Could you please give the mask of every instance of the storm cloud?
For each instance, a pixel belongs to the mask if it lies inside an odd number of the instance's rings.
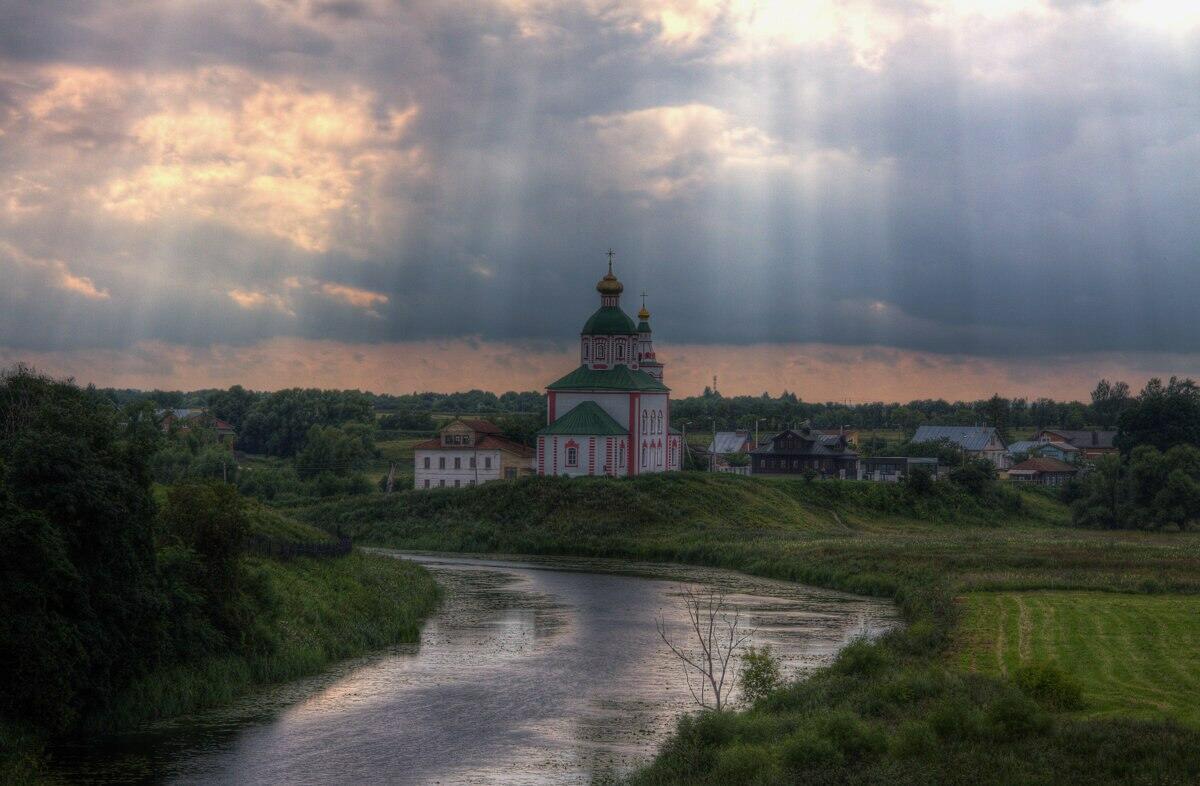
[[[198,3],[34,2],[0,4],[0,342],[4,355],[180,348],[295,346],[292,340],[378,346],[482,339],[515,347],[545,341],[564,348],[590,310],[609,246],[628,295],[646,290],[657,336],[702,356],[702,347],[870,347],[1016,368],[1091,353],[1180,358],[1186,372],[1200,354],[1195,308],[1200,271],[1200,7],[1168,0],[911,2],[636,0],[632,2],[528,0],[423,1],[213,0]]]

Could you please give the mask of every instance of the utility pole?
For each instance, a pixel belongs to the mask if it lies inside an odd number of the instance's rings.
[[[395,463],[391,462],[389,466],[389,472],[387,478],[385,489],[385,494],[392,494],[394,487]]]
[[[715,443],[715,437],[716,433],[715,424],[715,419],[712,419],[712,441],[709,459],[709,472],[715,472],[715,459],[717,447]],[[714,387],[715,389],[716,379],[714,375]]]

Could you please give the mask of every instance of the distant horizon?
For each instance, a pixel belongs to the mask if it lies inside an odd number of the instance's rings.
[[[204,348],[190,351],[147,344],[131,355],[92,351],[80,353],[18,353],[0,349],[0,362],[6,369],[23,362],[48,375],[106,388],[189,392],[206,389],[226,389],[236,384],[252,390],[269,391],[291,388],[358,389],[378,394],[447,393],[481,390],[499,395],[505,392],[543,391],[546,385],[579,365],[575,348],[555,348],[547,342],[518,346],[476,340],[366,345],[349,350],[334,342],[275,341],[266,346]],[[1165,355],[1129,357],[1116,354],[1048,358],[1033,371],[1023,363],[899,351],[893,348],[820,345],[741,347],[660,343],[659,356],[665,363],[665,380],[676,398],[700,395],[717,375],[717,390],[724,396],[794,393],[806,402],[901,403],[924,399],[974,401],[992,397],[1086,401],[1099,378],[1126,381],[1134,394],[1151,378],[1200,377],[1200,369]]]

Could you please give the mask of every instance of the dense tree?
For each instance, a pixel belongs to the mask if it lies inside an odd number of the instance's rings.
[[[359,423],[348,423],[343,426],[312,426],[306,436],[304,448],[296,455],[296,470],[301,478],[311,478],[326,473],[338,476],[345,476],[364,470],[374,455],[373,432],[369,427]]]
[[[1094,470],[1085,477],[1072,507],[1074,520],[1080,526],[1104,529],[1188,529],[1200,520],[1200,449],[1190,445],[1177,445],[1164,453],[1149,445],[1140,445],[1127,457],[1108,456],[1096,463]]]
[[[1123,411],[1131,404],[1130,390],[1128,384],[1122,381],[1110,382],[1106,379],[1101,379],[1091,394],[1091,411],[1095,424],[1105,429],[1110,429],[1116,426]]]
[[[371,395],[355,391],[330,391],[296,388],[268,394],[255,402],[246,413],[239,437],[239,448],[251,453],[260,453],[277,456],[293,456],[299,451],[313,426],[338,426],[353,422],[373,426],[375,422]]]
[[[18,369],[0,379],[0,464],[3,468],[0,509],[0,714],[25,718],[52,729],[66,728],[138,673],[158,655],[163,637],[162,599],[158,588],[154,547],[154,510],[147,461],[159,434],[139,417],[126,418],[105,396]]]
[[[1139,445],[1150,445],[1163,452],[1176,445],[1200,445],[1200,389],[1193,380],[1171,377],[1165,386],[1159,378],[1152,378],[1134,401],[1126,406],[1119,418],[1119,432],[1116,443],[1123,455],[1128,455]]]

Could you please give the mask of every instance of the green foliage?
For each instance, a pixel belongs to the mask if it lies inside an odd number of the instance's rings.
[[[891,742],[891,753],[898,758],[908,758],[932,755],[938,749],[938,737],[929,723],[917,720],[910,720],[901,724]]]
[[[751,646],[742,655],[739,682],[743,698],[748,704],[753,704],[767,696],[778,688],[782,682],[782,674],[779,659],[771,653],[769,646],[758,648]]]
[[[1163,453],[1178,445],[1200,446],[1200,389],[1193,380],[1171,377],[1165,386],[1159,378],[1152,378],[1131,405],[1126,406],[1120,415],[1116,444],[1123,455],[1130,455],[1139,445],[1151,446]]]
[[[1000,697],[987,707],[985,715],[989,730],[996,737],[1003,740],[1017,740],[1031,735],[1045,733],[1050,728],[1051,718],[1032,700],[1019,692],[1008,692]]]
[[[933,493],[935,486],[935,481],[933,475],[928,469],[918,466],[909,471],[905,476],[903,480],[904,485],[907,490],[912,493],[919,496],[927,496]]]
[[[1093,470],[1080,483],[1076,498],[1072,504],[1073,518],[1077,525],[1097,529],[1161,529],[1167,527],[1184,530],[1200,519],[1200,449],[1190,445],[1176,445],[1163,454],[1153,447],[1141,444],[1127,457],[1107,456],[1098,461]]]
[[[782,746],[782,758],[788,768],[796,770],[804,770],[812,768],[824,768],[841,764],[844,758],[840,749],[828,738],[810,729],[805,729],[797,732],[784,740]]]
[[[160,438],[143,417],[124,418],[109,401],[94,391],[56,382],[19,368],[0,379],[0,563],[0,626],[0,716],[21,718],[52,730],[64,729],[155,660],[163,636],[162,599],[157,587],[153,535],[153,503],[145,458]]]
[[[858,676],[869,676],[877,674],[888,666],[888,655],[880,645],[859,637],[842,649],[834,663],[833,669],[842,674]]]
[[[353,422],[372,428],[375,424],[371,395],[355,391],[336,391],[296,388],[267,394],[257,399],[247,410],[238,437],[239,447],[247,452],[278,456],[291,456],[300,451],[314,426],[340,426]]]
[[[1045,708],[1054,711],[1076,711],[1083,708],[1084,704],[1082,687],[1079,683],[1052,663],[1035,663],[1019,667],[1014,676],[1014,681],[1025,694],[1036,701]]]
[[[835,711],[821,718],[821,731],[847,759],[853,760],[866,758],[884,752],[887,747],[887,738],[879,727],[864,721],[850,711]]]
[[[736,743],[719,750],[713,772],[713,776],[718,782],[743,784],[766,783],[774,782],[778,775],[779,764],[773,753],[772,749],[766,746],[741,743]]]
[[[296,457],[297,474],[303,479],[309,479],[324,474],[345,477],[364,470],[375,453],[372,429],[364,425],[351,423],[344,426],[326,426],[314,425],[308,431],[303,448]]]
[[[930,458],[937,458],[940,464],[951,466],[957,466],[963,462],[963,454],[960,448],[948,439],[941,439],[914,443],[910,442],[904,442],[895,449],[895,454],[899,456]]]
[[[948,473],[948,479],[972,494],[979,497],[987,495],[995,488],[997,480],[997,471],[995,465],[990,461],[983,459],[970,459],[963,462]]]

